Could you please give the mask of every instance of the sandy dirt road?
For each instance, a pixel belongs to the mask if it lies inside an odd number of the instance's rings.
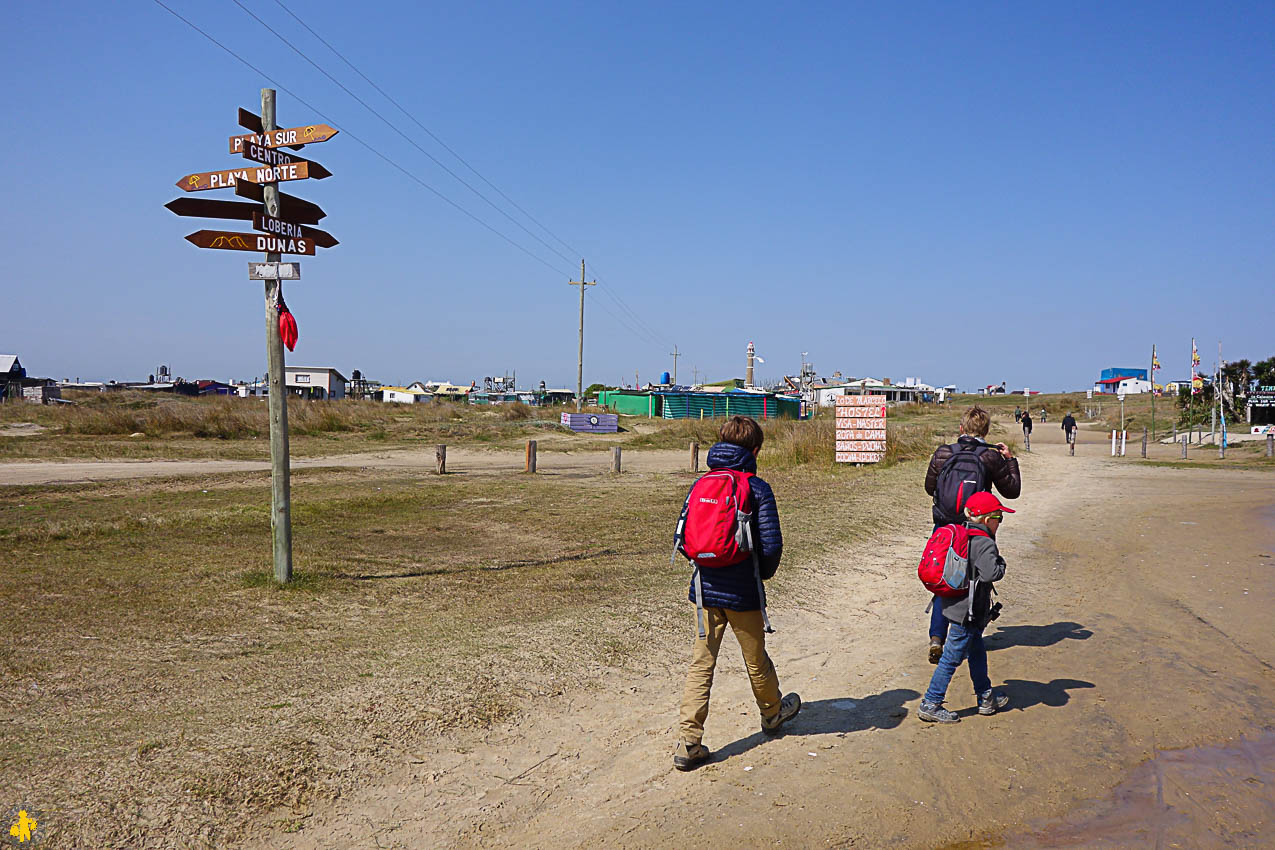
[[[1023,466],[1026,485],[1000,537],[1010,569],[999,591],[1006,613],[989,632],[991,677],[1013,700],[1010,709],[992,718],[976,716],[965,669],[959,670],[948,695],[964,722],[943,727],[920,723],[912,714],[933,669],[925,660],[925,600],[915,576],[915,562],[930,526],[918,516],[913,533],[836,550],[813,570],[824,589],[817,605],[796,609],[774,599],[772,651],[785,689],[800,691],[806,705],[785,736],[768,740],[759,731],[738,652],[730,637],[724,646],[705,742],[714,752],[712,763],[685,775],[671,769],[677,702],[692,635],[688,609],[686,647],[643,674],[611,674],[593,688],[533,708],[519,722],[481,734],[463,732],[411,753],[353,794],[309,814],[295,833],[266,830],[253,839],[262,848],[465,847],[664,847],[711,838],[712,846],[950,847],[1253,847],[1275,845],[1275,778],[1261,755],[1272,752],[1275,641],[1268,616],[1275,602],[1275,526],[1269,473],[1157,468],[1089,454],[1070,458],[1060,440],[1041,432]]]
[[[0,485],[41,485],[131,479],[184,477],[244,472],[269,472],[269,461],[214,460],[141,460],[127,461],[0,462]],[[434,471],[436,454],[431,447],[427,450],[403,450],[295,458],[291,462],[291,469],[340,468]],[[448,474],[501,474],[523,471],[525,454],[515,451],[489,451],[449,447],[447,454]],[[545,474],[593,474],[608,471],[610,452],[573,452],[542,450],[538,454],[538,472]],[[624,453],[622,467],[629,471],[656,472],[679,470],[689,461],[686,452],[654,450]]]

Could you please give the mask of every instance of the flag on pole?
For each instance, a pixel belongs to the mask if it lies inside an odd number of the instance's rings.
[[[1158,371],[1161,367],[1160,362],[1156,353],[1156,347],[1153,343],[1152,370],[1153,372]]]
[[[1200,358],[1195,339],[1192,337],[1192,360],[1191,391],[1192,395],[1201,394],[1203,387],[1203,382],[1202,378],[1198,373],[1198,367],[1200,363]]]

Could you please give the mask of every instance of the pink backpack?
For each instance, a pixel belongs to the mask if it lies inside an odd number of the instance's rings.
[[[959,598],[968,595],[970,582],[969,569],[969,537],[974,536],[991,537],[980,529],[970,529],[962,524],[949,524],[940,527],[934,531],[923,552],[918,569],[918,576],[928,591],[940,597]]]

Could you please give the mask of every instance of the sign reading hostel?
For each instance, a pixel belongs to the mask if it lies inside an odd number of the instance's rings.
[[[836,426],[835,439],[835,458],[836,462],[871,463],[882,461],[886,447],[886,406],[880,396],[838,396],[835,400]]]

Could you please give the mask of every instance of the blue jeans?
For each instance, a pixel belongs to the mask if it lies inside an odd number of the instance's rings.
[[[988,670],[986,649],[981,631],[974,631],[952,622],[943,653],[923,699],[934,704],[943,702],[952,677],[962,661],[968,659],[970,674],[976,697],[991,688]]]
[[[937,638],[942,642],[946,641],[950,622],[943,616],[942,612],[941,599],[936,594],[933,598],[931,608],[929,633],[932,638]]]

